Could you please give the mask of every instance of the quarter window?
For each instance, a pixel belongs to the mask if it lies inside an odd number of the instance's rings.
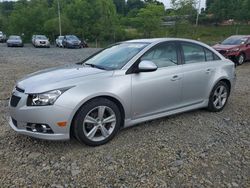
[[[174,43],[165,43],[167,44],[162,44],[145,53],[141,58],[141,60],[148,60],[153,62],[159,67],[157,68],[172,66],[176,66],[178,63],[177,47],[176,46]]]
[[[184,59],[186,64],[195,63],[205,62],[206,60],[205,55],[204,48],[198,45],[189,43],[182,43],[182,47],[184,55]]]
[[[212,52],[210,50],[206,49],[204,49],[206,54],[206,61],[213,61],[214,60],[214,56]]]

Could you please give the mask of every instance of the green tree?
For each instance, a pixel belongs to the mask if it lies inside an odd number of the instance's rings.
[[[127,0],[126,9],[126,13],[128,13],[133,10],[135,9],[138,10],[144,7],[145,7],[145,5],[144,1],[140,0]]]
[[[123,15],[125,14],[126,8],[126,1],[124,0],[113,0],[114,5],[115,3],[117,13]]]
[[[139,30],[139,31],[143,32],[144,37],[151,37],[156,36],[160,33],[161,27],[162,18],[164,15],[165,10],[163,5],[149,4],[147,4],[145,8],[140,9],[138,14],[136,18],[137,26]]]

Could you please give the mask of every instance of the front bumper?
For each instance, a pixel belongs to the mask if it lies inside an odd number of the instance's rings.
[[[68,43],[67,46],[69,48],[80,48],[81,46],[81,44]]]
[[[70,117],[72,110],[58,105],[44,106],[27,106],[26,103],[28,96],[27,94],[14,90],[13,95],[19,97],[20,99],[16,106],[9,104],[10,114],[9,124],[12,129],[21,134],[30,136],[41,139],[52,140],[66,140],[70,139],[70,127],[71,121]],[[43,124],[48,125],[51,129],[53,133],[34,132],[29,129],[29,124]],[[67,122],[66,126],[61,127],[56,124],[59,122]]]
[[[13,123],[13,121],[11,117],[9,119],[9,124],[11,128],[15,131],[20,134],[29,136],[40,139],[51,140],[68,140],[70,138],[69,135],[69,134],[58,133],[52,134],[48,134],[35,132],[31,132],[24,129],[20,129],[16,127]]]
[[[23,44],[21,43],[8,43],[7,45],[11,47],[23,47]]]
[[[240,51],[234,51],[236,52],[230,51],[220,50],[216,50],[223,55],[225,57],[234,61],[240,54]]]

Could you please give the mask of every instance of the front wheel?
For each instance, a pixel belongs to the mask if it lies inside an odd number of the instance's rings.
[[[208,110],[213,112],[217,112],[222,111],[226,104],[230,93],[228,85],[224,82],[223,81],[219,81],[214,87],[210,95],[209,99]]]
[[[242,65],[245,61],[245,56],[242,52],[237,58],[237,63],[238,65]]]
[[[75,135],[78,140],[83,143],[90,146],[96,146],[104,144],[111,140],[119,130],[120,126],[121,128],[122,119],[120,111],[117,105],[113,102],[105,98],[98,98],[90,101],[83,105],[75,116],[73,126]]]

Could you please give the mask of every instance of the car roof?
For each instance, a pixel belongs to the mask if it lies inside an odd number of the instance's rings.
[[[250,35],[233,35],[228,38],[233,37],[250,37]]]
[[[125,41],[123,42],[139,43],[156,43],[168,41],[175,41],[190,42],[194,43],[203,44],[200,42],[195,40],[182,38],[153,38],[149,39],[137,39]]]
[[[19,37],[21,36],[15,35],[11,35],[8,37]]]

